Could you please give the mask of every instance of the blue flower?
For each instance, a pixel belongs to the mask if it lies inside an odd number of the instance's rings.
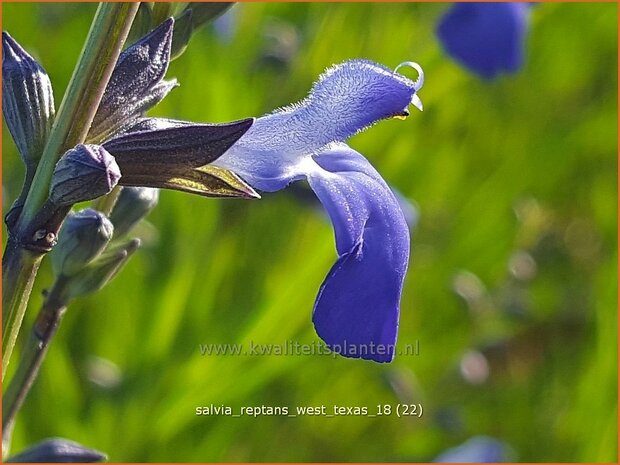
[[[437,34],[444,48],[449,55],[468,69],[486,79],[492,79],[502,72],[513,73],[520,69],[524,60],[524,42],[528,27],[530,4],[514,2],[505,3],[455,3],[441,19],[437,29]]]
[[[160,187],[216,197],[259,197],[254,189],[270,192],[281,190],[294,181],[306,179],[326,210],[334,226],[338,259],[320,288],[314,308],[313,320],[318,334],[332,350],[345,356],[387,362],[393,359],[398,326],[400,298],[409,258],[409,233],[405,217],[396,198],[386,183],[366,159],[343,142],[349,137],[382,119],[407,116],[410,103],[422,110],[417,91],[423,86],[423,72],[416,63],[403,63],[418,70],[419,77],[415,82],[398,73],[370,61],[352,60],[331,68],[320,77],[307,98],[296,104],[257,119],[248,119],[224,125],[211,125],[157,118],[144,117],[144,113],[164,98],[176,85],[176,80],[164,81],[170,55],[174,20],[169,19],[129,48],[120,56],[87,137],[88,147],[113,156],[121,172],[119,184],[125,186]],[[66,157],[58,165],[71,161]]]
[[[448,449],[438,456],[433,462],[440,463],[494,463],[511,461],[513,453],[507,444],[491,437],[485,436],[476,436],[455,447]]]
[[[213,164],[234,172],[255,189],[271,192],[285,188],[291,182],[305,178],[327,211],[334,226],[338,259],[321,286],[314,306],[313,321],[318,334],[332,350],[345,356],[387,362],[393,359],[398,326],[400,298],[409,258],[409,232],[403,213],[396,198],[380,175],[362,155],[343,143],[349,137],[382,119],[407,116],[410,103],[422,109],[422,104],[416,93],[423,84],[423,72],[417,64],[405,63],[418,71],[420,76],[416,82],[373,62],[355,59],[330,68],[320,77],[307,98],[300,102],[257,119],[251,128]]]

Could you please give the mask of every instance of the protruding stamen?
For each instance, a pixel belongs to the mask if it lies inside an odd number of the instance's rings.
[[[424,72],[420,65],[414,62],[408,61],[400,64],[396,67],[394,71],[395,73],[402,67],[406,66],[410,67],[414,69],[418,72],[418,77],[414,84],[414,88],[416,92],[420,90],[424,83]]]
[[[421,100],[417,94],[414,94],[412,97],[411,104],[412,104],[421,111],[423,111],[423,104]]]

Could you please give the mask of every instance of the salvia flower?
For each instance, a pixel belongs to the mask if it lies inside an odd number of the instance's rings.
[[[491,79],[502,73],[515,73],[521,68],[524,60],[524,44],[527,32],[530,4],[516,2],[494,3],[454,3],[441,19],[437,28],[437,34],[444,48],[449,55],[469,70],[486,79]]]
[[[346,356],[386,362],[393,358],[398,326],[400,297],[409,257],[409,232],[404,216],[392,191],[366,159],[344,143],[349,137],[382,119],[407,117],[410,103],[422,110],[417,91],[423,86],[423,73],[418,64],[407,62],[420,73],[415,82],[398,73],[373,62],[355,59],[333,67],[321,76],[305,100],[255,120],[249,119],[222,125],[212,125],[144,117],[146,111],[161,100],[176,85],[176,81],[164,81],[170,57],[174,19],[169,19],[124,52],[120,57],[84,145],[74,150],[113,156],[122,174],[118,185],[175,189],[207,196],[228,197],[259,197],[255,190],[271,192],[279,190],[296,180],[306,179],[329,214],[335,230],[338,258],[321,287],[314,308],[313,319],[317,333],[331,349]],[[59,160],[51,192],[52,201],[67,202],[54,188],[65,184],[63,165],[70,157]],[[111,265],[124,260],[125,252],[110,261]]]
[[[495,463],[511,461],[512,452],[507,444],[494,438],[486,436],[476,436],[469,439],[463,443],[447,450],[435,458],[434,462],[439,463]]]
[[[358,357],[383,362],[392,361],[397,334],[401,291],[409,258],[409,236],[408,227],[397,200],[383,179],[365,158],[342,141],[382,119],[407,116],[410,103],[421,109],[422,105],[416,93],[423,85],[423,72],[417,64],[407,63],[419,72],[419,79],[414,82],[400,74],[370,61],[354,60],[329,68],[319,79],[305,100],[257,119],[245,135],[212,164],[235,172],[257,190],[272,192],[285,188],[291,182],[305,178],[329,214],[335,230],[338,259],[321,286],[314,308],[313,321],[318,334],[332,350],[349,357]]]
[[[7,462],[14,463],[91,463],[103,461],[107,459],[106,455],[96,450],[84,446],[78,443],[62,438],[51,438],[40,442],[30,447],[26,450],[20,453],[8,458]]]

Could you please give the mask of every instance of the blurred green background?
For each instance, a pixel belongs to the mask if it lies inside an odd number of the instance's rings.
[[[168,73],[182,83],[153,114],[198,121],[223,122],[264,113],[302,98],[324,68],[350,58],[369,58],[391,67],[411,59],[425,67],[426,83],[420,94],[426,108],[404,121],[388,120],[351,139],[351,145],[369,158],[389,182],[419,208],[420,219],[413,232],[411,263],[402,302],[399,347],[419,341],[420,355],[397,357],[391,365],[325,356],[201,357],[198,344],[317,342],[310,316],[317,289],[335,258],[332,228],[320,210],[285,191],[265,196],[259,201],[217,201],[166,191],[141,232],[147,244],[103,292],[72,304],[15,429],[13,452],[45,437],[61,436],[107,452],[111,461],[424,461],[476,435],[489,435],[508,444],[514,460],[614,462],[617,458],[617,4],[544,4],[533,9],[525,68],[517,75],[486,83],[467,73],[443,53],[434,34],[435,23],[449,4],[239,4],[221,19],[196,33],[186,53],[172,64]],[[97,5],[93,4],[3,4],[3,27],[40,60],[52,78],[58,107]],[[195,416],[197,406],[318,405],[368,406],[421,402],[423,418],[224,417]],[[5,126],[2,143],[4,210],[19,191],[22,168]],[[52,277],[47,262],[40,273],[28,315],[31,320]]]

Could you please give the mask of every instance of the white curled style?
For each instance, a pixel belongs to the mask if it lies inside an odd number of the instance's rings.
[[[416,92],[412,97],[411,104],[413,105],[421,111],[423,111],[423,106],[422,102],[416,93],[424,86],[424,72],[422,68],[417,62],[408,61],[400,64],[394,69],[394,73],[398,72],[399,69],[406,66],[415,69],[418,73],[418,77],[414,83],[414,88]]]

